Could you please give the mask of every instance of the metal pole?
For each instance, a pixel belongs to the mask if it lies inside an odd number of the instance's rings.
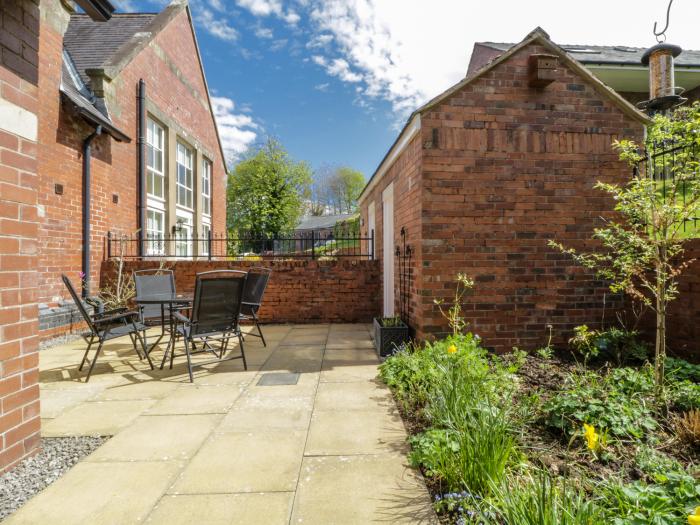
[[[108,231],[107,234],[107,258],[108,260],[111,259],[111,248],[112,236],[111,231]]]
[[[375,244],[375,231],[373,228],[371,231],[371,241],[370,254],[371,260],[374,260],[375,256],[374,251],[375,247],[374,242]]]
[[[315,235],[314,230],[311,230],[311,237],[312,259],[315,259],[315,241],[314,239]]]
[[[210,229],[207,234],[208,252],[208,260],[211,261],[212,259],[212,233]]]

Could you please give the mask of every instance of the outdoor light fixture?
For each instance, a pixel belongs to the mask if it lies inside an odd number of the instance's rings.
[[[173,234],[181,233],[183,230],[184,219],[178,218],[176,222],[177,223],[172,226],[172,230]]]
[[[657,32],[657,23],[655,23],[653,31],[658,44],[646,50],[642,58],[642,64],[649,67],[649,87],[650,99],[639,104],[640,107],[651,113],[662,112],[684,103],[687,99],[681,96],[683,88],[675,86],[674,59],[682,53],[682,47],[665,42],[665,33],[669,25],[670,9],[674,0],[670,0],[667,10],[666,24],[663,30]]]

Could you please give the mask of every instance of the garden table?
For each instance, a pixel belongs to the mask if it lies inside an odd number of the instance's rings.
[[[173,314],[178,310],[186,309],[192,306],[193,300],[193,295],[164,292],[159,293],[143,294],[136,299],[136,303],[140,305],[157,304],[161,305],[161,333],[155,343],[146,347],[146,351],[149,355],[151,351],[160,342],[165,335],[166,317],[166,309],[168,314],[168,329],[170,336],[160,367],[162,370],[169,353],[171,357],[171,368],[174,355],[174,350],[176,335],[176,322]]]

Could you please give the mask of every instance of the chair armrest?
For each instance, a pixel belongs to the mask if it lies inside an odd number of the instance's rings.
[[[176,311],[172,311],[172,315],[177,321],[188,324],[190,323],[190,319],[180,313]]]
[[[138,311],[127,311],[108,316],[100,316],[92,321],[97,325],[109,323],[113,323],[119,321],[129,321],[134,320],[134,318],[138,319],[139,315]]]
[[[121,308],[117,308],[109,310],[96,313],[94,316],[96,320],[103,317],[107,316],[111,316],[122,313],[126,312],[129,310],[125,307],[119,307]]]

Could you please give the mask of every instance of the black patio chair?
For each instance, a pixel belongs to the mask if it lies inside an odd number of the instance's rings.
[[[175,294],[175,285],[174,274],[172,270],[153,269],[146,269],[133,271],[133,277],[135,286],[136,294],[135,300],[138,301],[138,297],[159,294]],[[139,306],[141,317],[141,322],[147,326],[161,325],[164,324],[163,314],[169,315],[169,311],[163,312],[160,304],[146,304]]]
[[[191,351],[190,347],[195,348],[195,341],[199,341],[203,347],[195,353],[211,352],[217,357],[217,361],[208,361],[199,365],[230,359],[242,359],[246,371],[247,367],[239,321],[242,300],[247,276],[246,272],[231,270],[216,270],[197,274],[193,302],[189,318],[176,311],[173,315],[178,322],[177,327],[178,336],[183,337],[190,381],[194,382],[192,370]],[[227,349],[230,337],[238,337],[241,352],[240,356],[234,356],[223,360],[223,356]],[[172,368],[174,356],[174,347],[170,356],[170,367]],[[210,345],[217,342],[219,346],[219,352]],[[161,364],[161,369],[167,357],[166,353]]]
[[[250,333],[245,335],[250,335],[261,338],[264,346],[266,346],[266,342],[262,332],[257,314],[261,306],[263,296],[269,280],[272,270],[268,268],[260,267],[256,267],[249,270],[243,295],[240,319],[247,321],[252,320],[259,334]]]
[[[85,364],[89,362],[90,366],[85,381],[89,381],[91,374],[105,342],[114,339],[128,335],[140,360],[145,356],[152,371],[154,368],[153,363],[148,355],[141,333],[146,328],[139,320],[139,311],[130,311],[124,308],[104,311],[97,311],[93,315],[89,314],[74,288],[72,283],[67,276],[62,275],[63,281],[88,327],[89,332],[81,334],[88,344],[78,370],[82,371]],[[89,351],[95,342],[99,343],[93,358],[88,360]],[[143,355],[136,344],[137,340],[141,343]]]

